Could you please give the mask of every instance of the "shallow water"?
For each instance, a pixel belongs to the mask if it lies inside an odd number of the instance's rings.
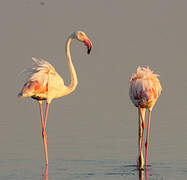
[[[66,180],[77,179],[121,179],[138,180],[136,179],[155,180],[180,179],[187,179],[187,172],[185,168],[187,164],[186,162],[180,162],[178,163],[174,162],[170,162],[158,164],[152,164],[148,166],[147,171],[137,171],[136,164],[130,163],[124,161],[116,160],[76,160],[60,159],[51,161],[49,167],[48,176],[44,176],[45,169],[38,164],[34,164],[34,162],[27,160],[7,160],[0,163],[1,170],[0,177],[2,179],[21,179],[19,180],[26,179],[33,179],[37,180],[42,179],[51,179],[58,180],[62,179]],[[7,165],[10,167],[7,169]]]
[[[154,108],[152,113],[148,159],[149,165],[146,173],[142,174],[142,179],[157,180],[187,179],[187,133],[186,113],[187,105],[186,101],[187,83],[186,68],[187,46],[186,1],[164,0],[151,1],[143,0],[128,1],[114,0],[103,1],[97,0],[87,2],[83,0],[76,1],[72,0],[65,1],[49,0],[38,1],[28,0],[0,1],[0,47],[1,51],[0,72],[1,91],[0,98],[0,179],[5,180],[40,179],[48,179],[42,176],[45,170],[44,165],[43,148],[41,136],[41,128],[38,103],[30,99],[18,99],[17,95],[24,83],[25,78],[21,72],[32,65],[31,56],[41,57],[49,61],[63,77],[65,84],[69,83],[70,77],[64,50],[67,36],[74,30],[84,30],[93,42],[93,47],[90,55],[86,55],[86,48],[76,41],[72,41],[71,50],[72,58],[78,77],[78,85],[76,91],[65,97],[53,101],[50,107],[47,125],[49,161],[48,180],[63,179],[67,180],[78,179],[92,179],[96,180],[115,179],[141,179],[136,168],[137,152],[137,131],[138,127],[137,110],[130,101],[128,93],[129,85],[129,79],[139,65],[149,66],[156,73],[160,74],[159,78],[163,87],[163,91]]]

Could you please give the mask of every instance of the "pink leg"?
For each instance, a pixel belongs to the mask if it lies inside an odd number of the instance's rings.
[[[49,103],[46,103],[46,109],[45,116],[44,127],[43,136],[44,144],[44,148],[46,163],[46,167],[48,164],[48,158],[47,143],[47,135],[45,131],[46,131],[46,126],[48,115]]]
[[[45,122],[44,123],[46,129],[46,125],[48,116],[49,104],[50,103],[46,103],[46,107],[45,118]]]
[[[143,116],[141,111],[140,110],[140,106],[138,106],[140,114],[141,120],[142,118],[142,127],[144,131],[145,125],[145,124]]]
[[[148,122],[147,129],[147,136],[145,145],[146,149],[145,160],[145,164],[147,167],[147,154],[149,143],[149,134],[150,124],[151,114],[151,110],[150,109],[148,110],[149,114]]]
[[[42,105],[42,102],[39,102],[40,110],[41,119],[42,127],[42,132],[44,128],[43,112]]]
[[[42,106],[42,102],[39,102],[40,110],[41,119],[42,129],[42,137],[44,137],[46,133],[45,132],[45,126],[43,118],[43,111]]]
[[[140,152],[142,152],[142,151],[143,137],[145,125],[144,119],[142,113],[141,109],[142,108],[138,107],[139,108],[139,112],[142,124],[141,122],[142,129],[141,140],[140,148]]]
[[[45,122],[43,119],[43,115],[42,104],[43,103],[39,102],[40,108],[41,119],[42,127],[42,134],[44,147],[44,151],[45,155],[46,165],[48,165],[48,158],[47,143],[47,135],[45,131],[46,131],[46,125],[47,115],[45,115]],[[48,103],[46,106],[46,112],[48,115]]]
[[[144,159],[142,150],[143,138],[144,127],[143,123],[144,125],[145,110],[146,109],[142,108],[138,107],[139,115],[139,131],[138,146],[139,152],[138,157],[139,155],[138,162],[138,167],[139,169],[143,169],[144,167]]]

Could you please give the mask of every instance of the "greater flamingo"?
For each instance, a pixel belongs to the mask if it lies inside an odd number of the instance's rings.
[[[60,75],[56,72],[54,67],[49,63],[48,62],[41,59],[38,59],[33,57],[32,60],[36,63],[36,67],[34,67],[27,71],[31,72],[30,73],[30,76],[27,81],[24,85],[21,91],[18,95],[20,97],[30,97],[37,100],[39,104],[41,117],[42,131],[42,135],[43,139],[44,149],[46,165],[48,165],[48,160],[47,141],[46,126],[49,107],[49,106],[51,102],[54,98],[59,98],[63,96],[67,95],[74,91],[77,85],[77,76],[71,59],[70,50],[70,46],[72,39],[76,39],[82,42],[86,45],[88,50],[88,55],[90,52],[92,47],[92,43],[91,42],[84,32],[80,31],[76,31],[78,32],[73,32],[68,38],[66,44],[66,54],[70,71],[71,78],[71,82],[69,86],[64,85],[64,82]],[[45,99],[46,101],[45,121],[43,117],[42,103]]]
[[[130,80],[130,87],[129,92],[130,98],[133,104],[137,107],[138,107],[139,123],[139,128],[138,149],[138,168],[140,169],[144,169],[144,159],[142,150],[143,136],[145,125],[145,110],[148,109],[148,114],[149,112],[148,119],[147,130],[147,134],[145,146],[146,149],[145,154],[145,164],[147,167],[147,154],[149,142],[149,130],[150,126],[151,112],[153,107],[157,100],[157,99],[161,93],[162,89],[161,85],[157,77],[160,75],[158,75],[153,73],[148,67],[146,68],[142,67],[138,67],[136,73],[133,74]]]

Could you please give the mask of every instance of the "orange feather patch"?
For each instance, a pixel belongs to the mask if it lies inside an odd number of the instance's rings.
[[[46,84],[43,88],[41,85],[38,81],[30,81],[24,85],[23,93],[27,92],[31,92],[35,94],[43,94],[47,92],[48,92],[48,83],[46,83]]]

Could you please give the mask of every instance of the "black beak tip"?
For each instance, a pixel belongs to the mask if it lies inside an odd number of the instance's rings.
[[[90,54],[91,50],[91,48],[88,48],[88,49],[87,53]]]

